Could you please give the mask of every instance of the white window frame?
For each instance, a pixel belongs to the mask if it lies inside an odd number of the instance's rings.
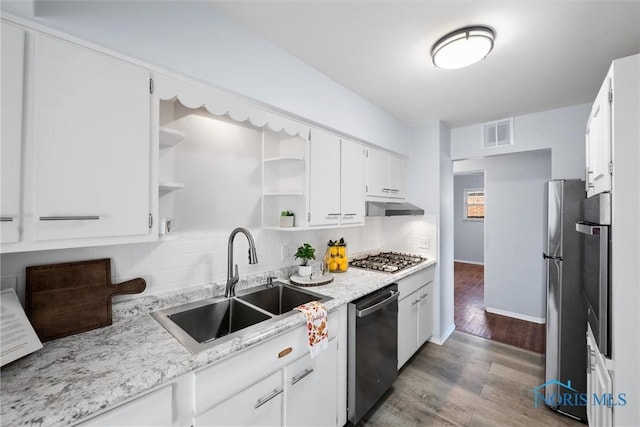
[[[467,217],[468,208],[467,210],[468,204],[468,194],[473,193],[482,193],[483,197],[485,197],[485,201],[483,204],[485,207],[485,217],[486,215],[486,194],[484,188],[471,188],[463,190],[463,221],[484,221],[484,217],[480,218],[474,217]]]

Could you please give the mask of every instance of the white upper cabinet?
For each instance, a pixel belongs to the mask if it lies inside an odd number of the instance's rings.
[[[1,169],[0,234],[2,243],[17,242],[20,238],[20,228],[21,216],[20,212],[22,183],[21,178],[23,127],[23,98],[25,47],[25,31],[9,24],[2,23],[1,30],[1,112]]]
[[[32,182],[33,201],[26,219],[33,222],[33,240],[48,240],[145,235],[149,234],[150,191],[150,73],[143,68],[113,57],[75,44],[42,34],[35,34],[35,41],[33,87],[33,149],[28,179]]]
[[[586,184],[587,198],[600,193],[611,191],[612,175],[612,151],[611,104],[612,98],[611,77],[607,76],[598,94],[594,103],[587,123],[586,136]]]
[[[341,138],[341,224],[364,224],[365,208],[365,150],[363,145]]]
[[[310,226],[335,225],[340,225],[340,138],[332,134],[314,129],[311,135],[309,161],[309,211],[308,222]]]
[[[367,148],[367,196],[404,199],[402,198],[406,198],[407,188],[407,162],[405,158],[389,153],[385,151],[372,148]]]
[[[389,188],[392,194],[388,197],[405,199],[407,195],[407,171],[408,167],[407,160],[404,158],[390,154],[389,157]]]
[[[364,178],[364,150],[361,145],[329,133],[313,129],[310,145],[309,190],[309,208],[308,225],[312,227],[321,226],[334,226],[360,224],[364,224],[364,199],[365,195]]]

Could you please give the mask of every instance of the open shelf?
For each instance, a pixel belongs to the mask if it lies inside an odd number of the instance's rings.
[[[161,181],[160,183],[159,181],[159,188],[160,192],[168,192],[182,189],[185,187],[184,183],[176,182]]]
[[[299,226],[291,227],[269,226],[263,226],[262,228],[266,230],[284,231],[287,232],[295,231],[299,231],[303,230],[303,227]]]
[[[266,197],[286,196],[302,196],[305,194],[302,192],[266,192],[262,194]]]
[[[276,162],[299,161],[305,161],[304,157],[300,156],[277,156],[275,157],[266,158],[263,160],[265,163]]]
[[[182,132],[178,130],[160,125],[159,130],[159,140],[160,148],[167,148],[172,147],[184,139],[186,135]]]

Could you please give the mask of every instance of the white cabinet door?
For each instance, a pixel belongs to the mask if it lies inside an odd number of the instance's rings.
[[[611,103],[610,98],[611,82],[611,78],[607,77],[598,94],[592,108],[587,125],[586,138],[586,149],[587,171],[586,182],[587,196],[590,197],[599,193],[611,191],[611,186],[612,176],[609,169],[611,161],[611,138],[612,134],[611,123]]]
[[[384,151],[372,148],[367,148],[367,195],[371,196],[388,197],[389,193],[388,191],[389,175],[388,166],[389,168],[388,155]]]
[[[2,243],[17,242],[20,238],[22,179],[21,173],[22,157],[21,152],[22,146],[24,69],[25,49],[25,31],[9,24],[2,23],[1,34],[1,127],[1,144],[0,234]]]
[[[335,426],[337,418],[337,339],[333,338],[328,344],[328,347],[312,359],[309,354],[285,367],[285,407],[284,426]]]
[[[279,370],[262,380],[252,385],[205,412],[195,418],[195,426],[223,426],[240,425],[263,426],[277,426],[282,425],[282,405],[283,399],[282,372]]]
[[[390,192],[388,197],[395,198],[406,198],[407,192],[407,168],[408,168],[406,159],[393,155],[389,155],[389,188]]]
[[[80,424],[81,427],[98,426],[107,426],[111,427],[122,426],[169,426],[173,425],[173,405],[172,386],[167,386],[131,401]]]
[[[149,231],[148,224],[150,208],[150,100],[149,85],[150,73],[145,69],[107,55],[50,36],[37,34],[35,40],[33,97],[34,133],[34,155],[31,175],[34,197],[32,219],[35,224],[34,239],[44,240],[115,236],[147,235]]]
[[[364,146],[348,140],[342,139],[341,144],[341,224],[364,224],[365,206],[365,165]]]
[[[398,370],[408,361],[418,348],[417,342],[418,336],[418,305],[419,301],[418,290],[399,301],[398,308]]]
[[[313,226],[339,225],[341,216],[340,203],[340,140],[337,136],[317,130],[313,130],[310,143],[309,176],[309,212],[308,225]]]
[[[418,336],[417,346],[418,348],[424,344],[432,336],[433,330],[433,296],[431,284],[427,284],[418,290]]]
[[[370,148],[367,151],[367,195],[372,196],[390,198],[406,198],[407,190],[407,161],[403,158],[381,150]]]

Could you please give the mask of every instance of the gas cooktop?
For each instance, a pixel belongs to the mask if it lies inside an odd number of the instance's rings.
[[[366,269],[392,273],[418,264],[428,259],[418,255],[407,254],[396,252],[380,252],[380,253],[362,258],[354,259],[349,262],[350,266]]]

